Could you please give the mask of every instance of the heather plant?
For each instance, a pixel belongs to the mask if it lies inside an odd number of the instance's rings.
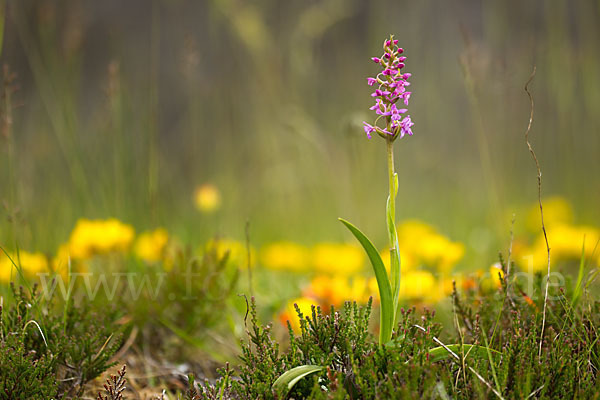
[[[279,399],[283,398],[340,399],[439,398],[473,399],[486,398],[510,399],[517,398],[559,399],[566,398],[596,398],[600,385],[597,375],[600,365],[600,346],[597,335],[600,324],[600,304],[587,296],[576,308],[571,303],[576,293],[552,286],[547,318],[541,356],[537,351],[540,341],[544,288],[542,275],[537,274],[532,291],[527,293],[514,281],[515,288],[509,289],[506,280],[493,292],[481,292],[477,290],[454,291],[452,297],[452,314],[454,323],[445,330],[434,319],[435,314],[426,310],[419,314],[415,308],[399,310],[397,324],[388,343],[380,346],[368,330],[371,302],[364,306],[348,303],[338,310],[332,308],[327,312],[314,305],[308,316],[297,308],[301,332],[289,331],[289,347],[285,350],[275,339],[270,325],[259,325],[254,300],[250,304],[247,332],[248,342],[242,345],[241,364],[238,369],[239,380],[233,378],[234,371],[228,367],[220,371],[222,377],[211,384],[207,381],[198,388],[202,399]],[[520,294],[510,296],[510,289]]]
[[[127,310],[134,324],[144,331],[139,340],[145,340],[143,344],[150,352],[168,350],[170,359],[179,361],[190,355],[190,345],[208,354],[215,360],[224,361],[228,358],[223,348],[217,349],[207,341],[209,334],[224,331],[231,335],[236,313],[231,301],[239,278],[239,266],[230,262],[230,251],[225,251],[222,255],[212,246],[200,257],[195,256],[190,249],[180,248],[176,251],[170,267],[165,271],[162,263],[157,265],[158,270],[155,275],[143,275],[148,273],[147,266],[137,272],[144,278],[152,276],[156,281],[153,286],[148,285],[139,290],[139,296],[135,298],[127,296],[118,300],[123,310]],[[215,308],[220,308],[222,313],[215,312]]]
[[[85,385],[115,363],[110,360],[120,347],[122,334],[115,322],[118,312],[105,306],[101,309],[93,309],[88,301],[77,306],[70,300],[64,300],[54,297],[49,299],[41,294],[36,285],[28,289],[12,286],[12,305],[5,308],[0,303],[0,399],[60,398],[78,398],[84,391]]]

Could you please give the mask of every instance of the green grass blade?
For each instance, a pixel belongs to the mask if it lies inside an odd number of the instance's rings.
[[[492,374],[496,388],[497,391],[500,392],[502,391],[497,377],[496,370],[491,352],[487,338],[486,331],[482,323],[482,332],[484,340],[485,348],[491,368]]]
[[[392,297],[392,291],[386,270],[378,251],[366,236],[357,228],[349,222],[340,218],[339,220],[345,225],[356,238],[364,248],[373,267],[379,290],[381,309],[379,344],[387,343],[391,338],[394,322],[395,306]]]
[[[448,349],[458,355],[461,351],[461,344],[450,344],[452,345],[441,346],[430,349],[428,353],[430,358],[430,362],[436,362],[444,360],[449,358],[453,356],[448,350]],[[487,358],[492,356],[501,356],[502,353],[487,347],[475,345],[468,344],[464,344],[464,349],[469,355],[473,355],[482,358]]]
[[[572,295],[571,306],[575,307],[582,293],[583,289],[583,282],[585,266],[585,240],[582,245],[582,249],[577,279],[576,285]]]
[[[272,388],[274,390],[278,393],[287,396],[287,394],[293,387],[296,383],[306,376],[313,373],[318,372],[324,369],[326,367],[314,365],[303,365],[291,369],[285,372],[277,378],[277,380],[273,383]]]

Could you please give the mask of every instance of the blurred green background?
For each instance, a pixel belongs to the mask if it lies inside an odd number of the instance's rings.
[[[415,134],[396,142],[396,166],[399,176],[398,219],[420,218],[467,246],[467,260],[491,259],[508,245],[513,212],[518,230],[530,205],[537,200],[536,170],[523,138],[531,110],[523,88],[535,64],[538,70],[531,87],[536,104],[531,139],[543,169],[543,195],[562,195],[575,205],[577,222],[598,226],[600,211],[600,2],[588,0],[486,1],[231,0],[193,1],[174,0],[98,1],[86,0],[7,0],[1,63],[4,68],[0,146],[0,245],[53,253],[67,238],[77,219],[116,217],[141,230],[163,226],[189,244],[201,243],[215,234],[242,239],[248,221],[253,245],[283,239],[306,243],[352,239],[336,219],[340,215],[358,224],[379,246],[385,243],[384,206],[387,195],[385,144],[379,139],[366,140],[361,121],[372,121],[370,89],[365,78],[378,72],[370,57],[380,55],[383,39],[393,33],[405,50],[413,91],[409,108]],[[206,182],[220,189],[223,203],[216,214],[204,215],[194,208],[193,191]]]

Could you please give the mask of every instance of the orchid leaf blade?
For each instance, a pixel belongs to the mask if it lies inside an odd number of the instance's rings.
[[[295,384],[303,378],[313,373],[318,372],[324,369],[326,367],[315,365],[302,365],[297,367],[296,367],[289,370],[280,375],[277,379],[272,385],[272,389],[286,396],[288,392],[292,389]]]
[[[398,303],[394,303],[390,282],[383,262],[379,253],[375,247],[371,242],[359,229],[349,222],[340,218],[339,220],[345,225],[356,238],[364,249],[372,265],[378,285],[380,298],[381,310],[380,335],[379,340],[380,344],[388,342],[391,338],[394,322],[395,309]]]

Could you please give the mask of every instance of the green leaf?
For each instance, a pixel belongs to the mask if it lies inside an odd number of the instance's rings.
[[[451,344],[449,345],[436,347],[429,350],[428,354],[431,362],[435,362],[445,360],[454,356],[447,350],[449,349],[457,355],[461,353],[461,344]],[[487,347],[475,345],[467,344],[463,344],[463,348],[465,355],[474,356],[482,358],[488,358],[488,353],[494,356],[501,356],[502,353]]]
[[[291,369],[285,372],[277,378],[277,380],[273,383],[272,388],[274,390],[285,395],[290,391],[297,382],[306,376],[313,373],[318,372],[324,369],[326,367],[314,365],[303,365]]]
[[[377,250],[367,237],[357,228],[349,222],[340,218],[339,220],[345,225],[356,238],[364,248],[373,267],[379,290],[381,308],[380,319],[380,331],[379,344],[387,343],[391,338],[394,322],[394,317],[396,306],[393,302],[392,292],[386,269]]]

